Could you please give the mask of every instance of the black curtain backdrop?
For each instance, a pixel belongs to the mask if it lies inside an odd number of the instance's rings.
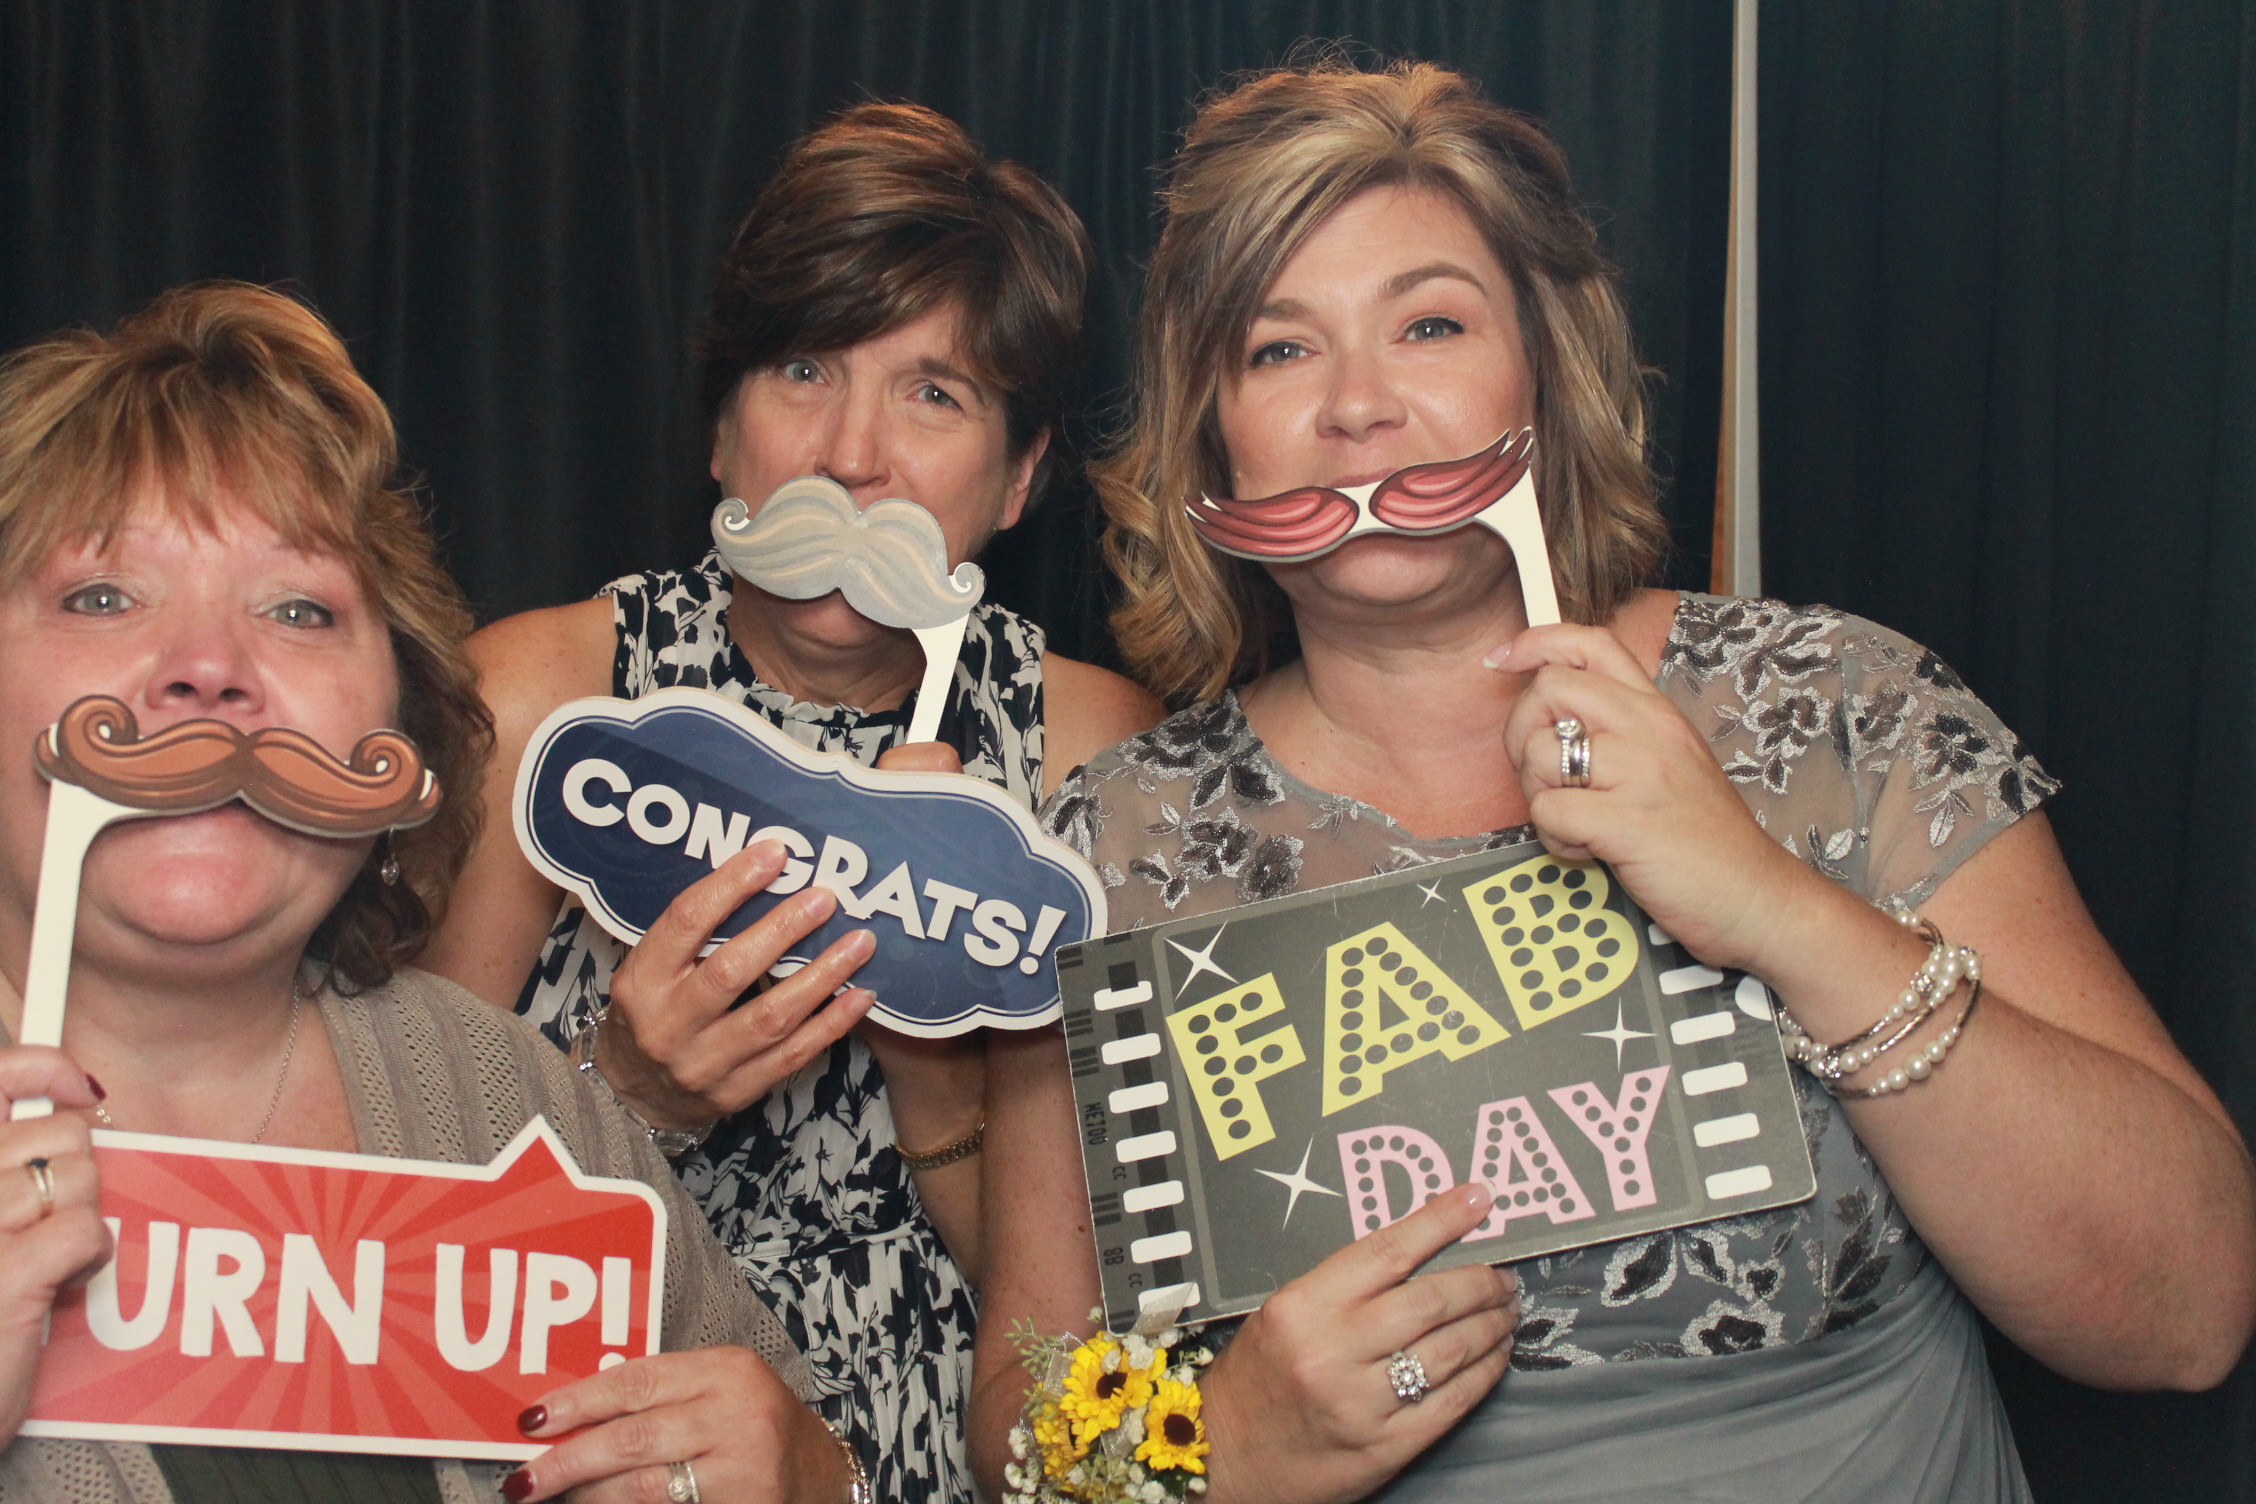
[[[2256,1108],[2256,823],[2250,810],[2256,703],[2256,402],[2256,6],[2200,0],[1967,4],[1960,0],[1801,0],[1762,8],[1764,580],[1771,593],[1848,607],[1913,633],[1950,659],[2067,783],[2051,813],[2089,905],[2183,1045],[2248,1128]],[[2202,1397],[2107,1395],[2059,1381],[1997,1340],[1991,1345],[2039,1499],[2212,1501],[2256,1498],[2256,1368]]]
[[[464,585],[485,616],[575,599],[624,570],[685,562],[700,549],[713,493],[685,359],[721,248],[785,143],[839,108],[868,97],[917,99],[957,118],[995,154],[1024,161],[1055,181],[1087,221],[1100,252],[1087,405],[1100,424],[1123,379],[1133,298],[1155,230],[1152,189],[1195,98],[1239,70],[1275,65],[1303,38],[1351,38],[1370,54],[1440,60],[1483,79],[1492,96],[1548,120],[1568,149],[1628,278],[1643,351],[1653,366],[1661,464],[1694,479],[1671,498],[1684,582],[1704,581],[1712,504],[1728,131],[1730,10],[1709,0],[1169,4],[993,0],[916,4],[447,3],[0,0],[0,346],[70,323],[109,321],[172,283],[220,275],[289,283],[331,317],[394,412]],[[991,593],[1046,625],[1061,652],[1106,659],[1094,506],[1072,481],[987,555]]]

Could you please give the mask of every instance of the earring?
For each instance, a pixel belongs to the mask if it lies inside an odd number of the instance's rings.
[[[395,886],[400,882],[401,870],[395,854],[390,848],[388,836],[386,853],[378,869],[378,877],[386,887]]]

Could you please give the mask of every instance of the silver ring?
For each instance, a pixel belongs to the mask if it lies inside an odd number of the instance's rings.
[[[691,1462],[684,1460],[668,1464],[669,1478],[666,1488],[666,1496],[671,1504],[700,1504],[701,1496],[694,1468]]]
[[[1413,1405],[1423,1400],[1430,1391],[1431,1385],[1422,1361],[1415,1355],[1399,1349],[1388,1358],[1386,1369],[1388,1379],[1398,1400]]]
[[[55,1186],[55,1177],[49,1160],[44,1157],[35,1157],[26,1162],[24,1168],[31,1176],[39,1201],[41,1220],[50,1215],[56,1207]]]
[[[1577,718],[1569,716],[1558,720],[1553,727],[1560,743],[1561,773],[1562,786],[1570,788],[1586,788],[1590,786],[1591,751],[1589,737],[1583,723]]]

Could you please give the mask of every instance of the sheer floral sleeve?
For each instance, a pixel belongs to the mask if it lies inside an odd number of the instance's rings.
[[[1763,826],[1799,857],[1868,899],[1918,904],[1991,837],[2053,795],[2059,787],[1988,707],[1932,652],[1868,620],[1823,607],[1796,608],[1766,601],[1687,595],[1666,646],[1659,686],[1709,735],[1717,760]]]

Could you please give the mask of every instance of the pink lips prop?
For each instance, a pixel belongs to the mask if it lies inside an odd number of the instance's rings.
[[[1532,429],[1520,429],[1462,459],[1413,465],[1370,485],[1345,488],[1311,486],[1252,501],[1201,497],[1186,508],[1190,522],[1206,542],[1223,552],[1259,562],[1297,562],[1320,557],[1353,537],[1381,531],[1419,537],[1447,532],[1476,521],[1527,479],[1533,444]]]

